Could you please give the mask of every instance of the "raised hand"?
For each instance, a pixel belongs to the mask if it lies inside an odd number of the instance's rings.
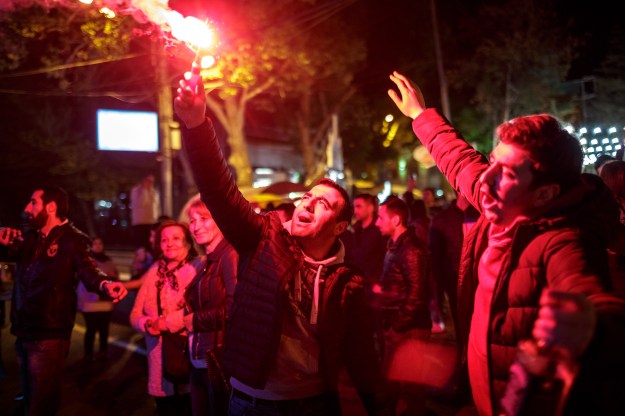
[[[113,282],[105,284],[104,287],[108,296],[112,299],[113,303],[116,303],[123,299],[128,293],[127,289],[123,283],[119,282]]]
[[[390,79],[396,84],[400,94],[399,96],[395,90],[389,89],[388,92],[389,96],[394,102],[400,111],[405,115],[413,119],[420,115],[425,109],[425,101],[419,87],[403,75],[396,71],[395,71],[390,75]]]
[[[186,72],[184,79],[180,80],[180,86],[177,91],[177,96],[174,100],[174,108],[176,113],[185,124],[187,128],[193,128],[199,126],[205,121],[206,117],[205,113],[206,99],[204,86],[202,82],[197,82],[197,86],[194,89],[190,80],[192,75]]]

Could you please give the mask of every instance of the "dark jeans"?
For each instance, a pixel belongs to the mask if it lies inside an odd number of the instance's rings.
[[[84,348],[85,356],[89,357],[93,355],[94,349],[94,345],[96,333],[99,335],[99,353],[106,353],[108,346],[108,340],[109,328],[112,312],[83,312],[86,326],[86,330],[84,338]]]
[[[156,407],[157,407],[156,412],[158,416],[186,416],[191,415],[190,396],[189,394],[176,394],[171,396],[155,397]]]
[[[329,394],[316,396],[297,400],[279,400],[275,401],[258,399],[254,399],[237,390],[233,389],[230,400],[228,416],[336,416],[341,415],[339,398]]]
[[[26,415],[55,415],[60,406],[61,398],[61,381],[65,360],[69,352],[70,340],[59,339],[39,340],[26,340],[18,337],[16,341],[16,353],[20,374],[20,385],[24,398],[24,407]]]
[[[190,388],[192,412],[193,416],[205,415],[209,415],[209,399],[208,392],[209,386],[207,369],[203,368],[196,368],[191,365],[190,376]]]

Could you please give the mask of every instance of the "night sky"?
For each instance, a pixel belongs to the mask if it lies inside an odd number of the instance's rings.
[[[360,35],[366,40],[368,51],[367,59],[358,72],[356,81],[361,92],[392,109],[392,105],[385,92],[391,85],[388,76],[393,69],[409,72],[425,64],[432,66],[434,59],[430,6],[430,0],[357,0],[341,12],[341,17],[357,24]],[[572,34],[586,33],[587,44],[578,50],[580,56],[573,66],[569,76],[574,79],[590,73],[606,52],[609,29],[614,24],[623,24],[612,2],[605,0],[597,0],[590,3],[557,0],[560,19],[570,21]],[[464,34],[457,25],[460,17],[474,16],[479,5],[487,0],[437,0],[440,31],[444,57],[453,57],[467,40],[463,38]],[[169,6],[184,13],[198,16],[213,15],[216,21],[220,14],[231,2],[227,0],[170,0]],[[7,94],[0,94],[1,121],[3,130],[0,142],[4,144],[10,140],[11,130],[29,123],[29,119],[23,119],[14,107],[6,108]],[[430,96],[429,102],[436,106],[438,86],[435,72],[430,72],[424,81],[426,97]],[[17,199],[4,197],[0,204],[0,225],[14,208],[6,209],[8,204],[18,206],[17,210],[21,210],[25,195],[20,195]],[[14,88],[26,80],[0,80],[0,88]],[[28,175],[36,176],[42,173],[28,171]],[[91,129],[94,123],[82,120]],[[5,176],[0,183],[8,181]],[[106,105],[111,101],[101,100]],[[13,186],[9,195],[15,192]],[[7,4],[7,0],[1,0],[3,4]],[[24,190],[22,194],[30,193]],[[96,103],[93,107],[101,105]]]

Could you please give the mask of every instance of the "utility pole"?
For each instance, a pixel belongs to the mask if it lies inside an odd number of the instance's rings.
[[[442,109],[444,115],[451,123],[451,114],[449,100],[448,87],[444,69],[443,59],[438,26],[438,21],[436,7],[436,0],[430,0],[434,43],[438,74]]]
[[[162,211],[164,215],[173,217],[173,194],[172,189],[173,185],[172,162],[173,156],[171,130],[171,126],[173,122],[172,92],[169,83],[168,69],[165,58],[163,58],[161,45],[156,41],[153,45],[152,59],[156,70],[158,97],[158,105],[159,127],[161,162]]]

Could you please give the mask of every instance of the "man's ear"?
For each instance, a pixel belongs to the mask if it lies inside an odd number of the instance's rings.
[[[47,214],[52,216],[56,216],[57,209],[57,205],[56,202],[52,201],[51,201],[45,205],[44,209],[45,209]]]
[[[341,235],[347,228],[349,225],[350,224],[346,221],[341,221],[337,222],[334,228],[334,234],[337,236]]]
[[[395,229],[401,225],[401,217],[398,215],[392,215],[391,217],[391,221]]]
[[[553,183],[540,186],[534,192],[534,207],[542,207],[546,205],[556,198],[560,193],[560,185]]]

